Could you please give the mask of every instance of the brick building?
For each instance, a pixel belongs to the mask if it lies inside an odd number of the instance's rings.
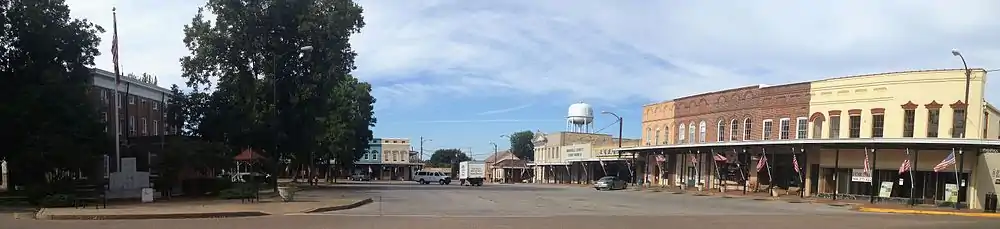
[[[99,104],[100,116],[106,125],[105,130],[109,137],[114,138],[116,124],[112,121],[117,119],[121,129],[119,133],[123,144],[130,138],[168,135],[177,133],[179,127],[167,125],[165,121],[170,93],[168,89],[157,86],[154,78],[146,76],[136,76],[130,75],[122,76],[118,91],[120,102],[119,111],[115,113],[115,77],[114,73],[99,69],[94,69],[93,87],[89,95]],[[106,164],[107,171],[116,171],[117,163],[114,163],[115,152],[107,152],[109,160]]]
[[[831,78],[807,82],[772,86],[750,86],[684,97],[643,106],[642,146],[617,150],[626,153],[636,153],[645,159],[650,183],[670,186],[739,189],[750,191],[781,189],[807,196],[854,198],[864,196],[874,201],[910,201],[930,204],[955,203],[975,208],[982,207],[982,193],[1000,191],[1000,173],[990,173],[1000,167],[1000,125],[996,118],[1000,112],[984,100],[986,70],[944,69],[883,73]],[[952,158],[947,168],[935,166]]]

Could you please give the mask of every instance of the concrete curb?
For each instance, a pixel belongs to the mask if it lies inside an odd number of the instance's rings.
[[[349,204],[345,205],[333,206],[322,207],[306,210],[301,213],[316,213],[334,211],[344,210],[356,208],[373,202],[373,198],[368,198]]]
[[[154,219],[185,219],[208,218],[222,218],[243,217],[266,216],[271,214],[257,211],[245,211],[223,212],[186,213],[174,213],[152,214],[140,214],[118,215],[46,215],[44,207],[43,209],[34,214],[36,219],[45,220],[131,220]]]
[[[856,210],[860,212],[884,213],[905,214],[932,215],[947,215],[956,216],[977,217],[1000,218],[1000,214],[996,213],[985,213],[963,212],[936,211],[928,210],[897,209],[862,207],[858,207]]]

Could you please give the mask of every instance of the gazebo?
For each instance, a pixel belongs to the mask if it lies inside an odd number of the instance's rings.
[[[251,200],[254,201],[259,201],[258,187],[257,178],[259,173],[253,173],[252,166],[259,161],[266,159],[265,157],[248,147],[240,152],[238,155],[233,158],[236,163],[237,167],[233,177],[234,182],[244,183],[243,187],[247,193],[248,195],[243,198],[243,201]],[[241,165],[245,165],[245,171],[241,171]],[[242,179],[246,175],[250,179],[248,180]]]

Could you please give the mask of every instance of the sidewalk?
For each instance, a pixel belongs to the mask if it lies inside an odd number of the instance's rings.
[[[279,198],[261,198],[260,202],[252,203],[243,203],[239,200],[212,200],[208,199],[196,200],[173,200],[142,204],[137,201],[128,203],[110,203],[106,208],[96,209],[92,206],[88,208],[44,208],[35,213],[35,219],[66,220],[113,220],[136,219],[171,219],[241,217],[275,215],[280,215],[292,213],[313,213],[348,209],[358,207],[372,202],[371,198],[345,197],[341,195],[318,195],[312,191],[299,191],[294,202],[281,202]]]
[[[977,217],[1000,218],[1000,213],[986,213],[979,210],[964,209],[960,210],[937,207],[915,206],[904,206],[882,205],[862,205],[855,207],[856,210],[861,212],[884,213],[907,214],[930,215],[947,215],[956,216]]]

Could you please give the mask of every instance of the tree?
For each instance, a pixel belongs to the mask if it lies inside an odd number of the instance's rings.
[[[450,166],[458,163],[464,161],[470,161],[471,159],[463,152],[459,149],[437,149],[431,156],[428,162],[430,165],[440,167]]]
[[[526,130],[525,131],[515,132],[510,135],[510,151],[517,157],[523,160],[534,161],[534,146],[532,141],[534,138],[534,132]]]
[[[112,142],[108,138],[98,113],[98,105],[87,96],[92,87],[94,56],[99,54],[97,46],[100,41],[98,34],[103,32],[102,28],[84,20],[70,18],[68,6],[62,0],[0,0],[0,38],[0,105],[0,126],[4,127],[0,134],[0,138],[4,139],[4,149],[0,151],[0,160],[6,160],[10,163],[11,181],[15,184],[32,186],[49,184],[54,180],[52,175],[70,171],[96,171],[100,161],[99,155],[111,151]]]
[[[202,113],[193,114],[197,126],[194,132],[206,139],[224,142],[232,148],[250,147],[264,150],[273,159],[290,159],[293,166],[313,166],[318,158],[333,158],[341,165],[348,165],[362,153],[371,137],[371,128],[375,122],[372,104],[376,101],[370,94],[370,85],[359,81],[350,75],[356,54],[349,43],[350,36],[364,26],[361,7],[349,0],[210,0],[184,29],[185,43],[192,55],[181,58],[183,77],[188,78],[187,85],[197,91],[204,91],[211,86],[211,79],[218,79],[213,92],[201,98],[191,94],[190,100],[208,109],[192,108]],[[214,22],[205,20],[204,9],[216,16]],[[299,52],[306,46],[313,47],[307,52]]]

